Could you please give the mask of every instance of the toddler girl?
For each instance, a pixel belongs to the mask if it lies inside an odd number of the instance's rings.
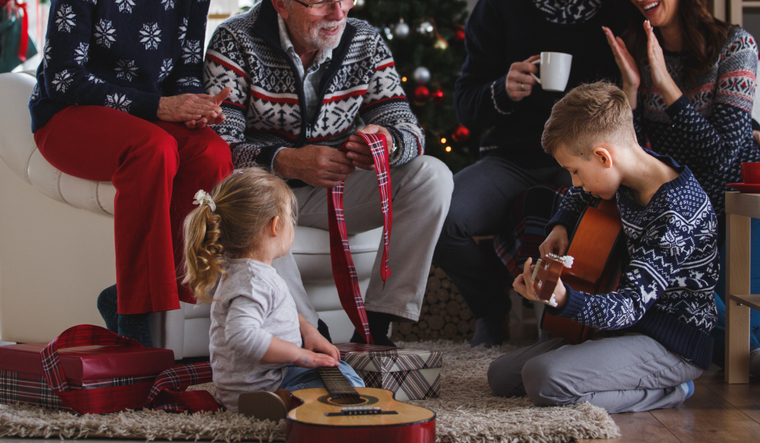
[[[283,180],[261,169],[253,168],[232,174],[215,187],[211,195],[201,190],[195,196],[198,207],[185,219],[186,280],[200,303],[211,302],[210,357],[218,399],[228,410],[237,411],[239,396],[245,393],[286,389],[290,391],[324,386],[315,368],[327,366],[339,368],[353,386],[364,387],[363,381],[347,364],[336,360],[337,350],[325,341],[326,346],[316,347],[333,355],[317,353],[302,348],[302,336],[317,331],[305,321],[301,321],[285,282],[271,265],[273,260],[286,254],[292,245],[297,208],[294,194]],[[315,331],[303,331],[310,327]]]

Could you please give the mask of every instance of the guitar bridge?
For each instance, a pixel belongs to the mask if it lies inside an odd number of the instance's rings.
[[[346,407],[341,409],[341,412],[325,413],[325,416],[347,416],[370,415],[386,415],[399,414],[395,411],[384,411],[379,407]]]

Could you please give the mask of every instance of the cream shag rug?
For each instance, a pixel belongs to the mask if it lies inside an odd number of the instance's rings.
[[[620,436],[619,429],[605,410],[586,403],[565,407],[536,408],[528,398],[502,398],[493,396],[488,387],[486,377],[488,367],[492,361],[512,347],[506,345],[497,349],[472,348],[466,343],[454,344],[449,341],[402,343],[407,348],[437,350],[443,352],[442,390],[440,398],[409,402],[415,405],[431,409],[437,413],[437,442],[565,442],[587,438],[611,438]],[[12,406],[0,405],[0,437],[109,438],[127,438],[143,440],[207,440],[231,442],[244,440],[265,441],[282,441],[286,435],[284,422],[261,421],[227,412],[192,414],[175,414],[158,411],[131,411],[101,415],[79,415],[20,405]],[[203,384],[201,388],[214,389]]]

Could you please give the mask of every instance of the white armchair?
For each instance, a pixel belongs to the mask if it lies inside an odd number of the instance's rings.
[[[100,291],[115,282],[114,248],[112,219],[115,190],[110,182],[96,182],[73,177],[56,170],[38,153],[31,131],[31,121],[27,104],[36,80],[27,73],[0,73],[0,94],[3,104],[0,114],[0,202],[0,340],[14,342],[42,342],[51,340],[66,328],[78,324],[104,324],[96,308],[96,299]],[[292,250],[311,301],[320,316],[329,326],[333,342],[347,342],[354,329],[340,304],[331,273],[327,230],[297,227]],[[182,309],[154,314],[150,322],[155,346],[173,349],[176,359],[208,355],[209,304],[198,306],[182,303]],[[380,242],[382,230],[378,228],[349,238],[362,292],[366,291],[370,274]]]

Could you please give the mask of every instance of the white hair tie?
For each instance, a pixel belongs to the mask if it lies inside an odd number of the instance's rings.
[[[195,194],[193,204],[198,205],[208,205],[212,212],[216,211],[216,206],[211,196],[205,191],[201,189]]]

